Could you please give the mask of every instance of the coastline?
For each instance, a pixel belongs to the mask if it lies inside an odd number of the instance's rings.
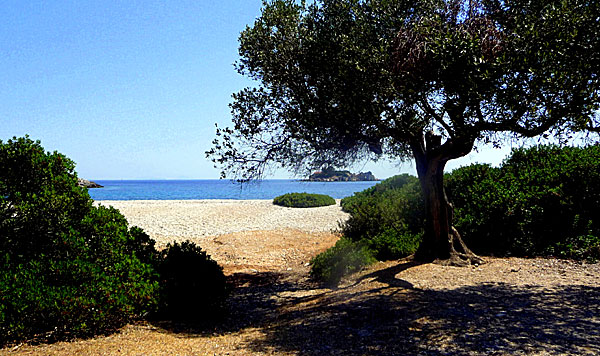
[[[252,231],[270,231],[293,230],[305,233],[329,233],[338,229],[340,223],[346,220],[349,214],[342,212],[338,198],[336,205],[314,208],[289,208],[273,205],[271,199],[236,200],[232,199],[204,200],[99,200],[95,201],[94,205],[112,206],[121,211],[131,226],[137,226],[143,229],[150,237],[156,241],[158,246],[163,246],[170,242],[190,240],[198,243],[209,237]]]
[[[89,194],[95,200],[166,200],[233,199],[238,200],[271,199],[284,194],[294,192],[303,192],[329,195],[336,199],[340,199],[369,188],[378,182],[307,182],[296,180],[266,180],[253,182],[242,185],[228,180],[165,180],[139,181],[135,180],[113,181],[95,180],[105,187],[100,189],[89,189]]]

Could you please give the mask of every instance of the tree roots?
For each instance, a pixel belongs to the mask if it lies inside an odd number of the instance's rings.
[[[432,262],[434,263],[446,266],[468,267],[468,266],[485,264],[485,260],[475,254],[466,246],[457,230],[453,227],[451,227],[451,231],[449,235],[449,241],[450,247],[449,258],[445,259],[437,259]]]

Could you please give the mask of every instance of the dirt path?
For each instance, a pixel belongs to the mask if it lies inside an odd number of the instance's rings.
[[[116,334],[94,339],[0,350],[0,355],[594,355],[600,355],[600,266],[548,259],[488,259],[488,263],[478,267],[458,268],[401,261],[379,263],[346,281],[337,289],[325,289],[309,281],[307,263],[313,255],[333,244],[337,236],[325,233],[314,234],[293,230],[236,233],[208,239],[203,247],[224,266],[235,289],[228,303],[230,312],[223,322],[210,327],[196,328],[164,322],[129,325]]]

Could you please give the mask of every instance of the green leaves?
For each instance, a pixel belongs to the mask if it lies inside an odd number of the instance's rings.
[[[277,197],[273,199],[273,204],[282,206],[286,207],[303,208],[319,207],[324,206],[335,205],[336,203],[335,199],[327,195],[320,194],[298,193],[289,193]]]
[[[424,218],[423,203],[420,185],[416,177],[405,174],[390,178],[364,191],[343,199],[341,204],[344,211],[350,213],[350,218],[342,227],[342,234],[353,241],[360,242],[369,249],[376,258],[382,260],[402,258],[415,252],[422,238]]]
[[[312,278],[325,284],[331,286],[336,286],[345,275],[357,272],[363,267],[376,262],[371,253],[361,242],[355,242],[343,237],[336,242],[335,246],[316,256],[311,261],[311,270],[310,274]]]
[[[228,290],[226,284],[226,280],[221,267],[213,260],[200,247],[189,241],[181,243],[169,244],[161,253],[161,257],[158,267],[161,280],[161,306],[160,311],[161,315],[177,320],[182,320],[196,322],[202,322],[214,318],[219,317],[224,307],[224,303]]]
[[[153,266],[157,258],[153,242],[139,228],[130,229],[124,217],[115,208],[94,207],[86,189],[78,186],[73,162],[61,154],[45,152],[40,143],[26,137],[0,142],[0,269],[3,273],[0,277],[0,344],[38,337],[54,340],[70,336],[87,336],[119,327],[129,320],[155,308],[158,296],[158,278]]]
[[[515,150],[499,169],[484,165],[473,165],[455,170],[447,178],[449,194],[456,208],[456,224],[468,245],[480,254],[531,256],[550,254],[556,256],[572,258],[599,258],[597,243],[600,233],[600,227],[597,220],[600,197],[600,149],[597,145],[583,148],[572,147],[541,146],[528,149]]]
[[[600,62],[599,1],[568,0],[544,1],[452,1],[432,0],[416,3],[397,1],[369,0],[319,1],[309,4],[287,0],[265,1],[260,18],[241,33],[238,72],[258,81],[257,86],[235,93],[232,108],[233,129],[223,131],[207,154],[227,174],[246,179],[259,177],[269,165],[276,165],[291,170],[309,170],[329,165],[345,167],[357,160],[375,159],[383,154],[405,160],[420,144],[425,130],[433,129],[456,146],[472,147],[477,139],[483,142],[500,132],[510,138],[534,137],[545,133],[568,139],[572,131],[600,131],[596,112],[600,102],[600,80],[596,63]],[[447,148],[441,153],[450,160],[458,154]],[[381,144],[381,150],[368,150]]]
[[[221,130],[213,149],[206,153],[228,174],[246,179],[260,176],[266,166],[273,164],[291,170],[312,170],[327,165],[344,166],[357,159],[376,156],[381,150],[370,151],[368,147],[377,147],[389,133],[380,131],[382,115],[393,107],[393,90],[389,66],[391,42],[383,39],[392,39],[406,10],[401,2],[326,1],[309,5],[299,4],[293,1],[271,1],[264,4],[261,17],[240,36],[240,60],[237,67],[241,73],[259,81],[257,88],[248,88],[235,95],[232,105],[233,134]]]

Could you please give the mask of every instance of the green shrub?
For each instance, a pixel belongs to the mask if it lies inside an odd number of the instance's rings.
[[[423,235],[418,234],[412,234],[407,231],[400,231],[389,229],[380,233],[372,238],[365,241],[369,249],[378,260],[391,260],[414,254],[416,252]]]
[[[335,246],[315,257],[312,262],[311,277],[330,285],[336,285],[343,276],[357,271],[362,267],[378,260],[396,259],[413,254],[416,250],[422,238],[422,223],[423,219],[421,194],[419,182],[415,177],[404,174],[387,179],[370,188],[343,199],[341,203],[342,209],[350,214],[349,218],[342,226],[342,237]]]
[[[388,179],[370,188],[343,199],[341,203],[343,210],[351,215],[342,227],[342,234],[350,240],[362,243],[370,249],[375,257],[381,260],[401,258],[414,253],[422,237],[423,231],[423,205],[420,185],[417,178],[409,175],[403,174]]]
[[[274,204],[286,207],[302,208],[319,207],[324,206],[335,205],[336,203],[335,199],[327,195],[318,194],[300,193],[288,193],[274,198],[273,202]]]
[[[380,198],[391,192],[405,187],[412,191],[419,183],[417,178],[408,174],[402,174],[391,177],[380,182],[375,185],[360,192],[356,192],[351,196],[342,199],[341,204],[343,211],[350,213],[354,213],[357,209],[357,205],[360,205],[363,199],[372,198]]]
[[[311,270],[310,274],[312,278],[328,285],[337,285],[343,276],[359,271],[363,267],[373,263],[376,261],[367,248],[360,243],[352,241],[343,237],[333,247],[318,255],[311,260]]]
[[[550,255],[567,258],[594,260],[600,259],[600,146],[576,147],[541,146],[514,150],[499,169],[485,164],[476,164],[456,169],[445,177],[447,193],[455,208],[455,225],[469,247],[477,253],[484,255],[509,256],[539,256]],[[407,175],[399,175],[384,181],[364,191],[342,200],[342,209],[350,214],[350,219],[341,227],[344,237],[367,249],[379,260],[399,258],[415,252],[422,237],[424,218],[420,186],[417,178]],[[321,264],[336,260],[322,258]],[[325,267],[319,266],[320,270],[328,271]]]
[[[57,152],[47,154],[40,144],[26,137],[0,142],[0,270],[0,344],[43,336],[47,339],[88,336],[115,329],[128,321],[154,309],[157,303],[158,277],[153,266],[157,258],[152,240],[138,228],[129,228],[123,216],[114,208],[94,207],[86,189],[78,186],[73,162]]]
[[[574,234],[548,248],[547,252],[552,255],[563,258],[567,258],[579,260],[587,260],[590,262],[597,262],[600,258],[600,237],[598,233],[593,231],[592,221],[587,221],[587,232],[580,235]],[[574,231],[582,231],[581,221],[579,216],[576,215],[573,228]]]
[[[502,179],[501,169],[492,167],[486,164],[475,164],[457,169],[445,176],[446,190],[455,210],[455,219],[454,223],[468,247],[477,253],[485,255],[506,255],[513,250],[510,239],[517,232],[508,228],[515,225],[517,217],[509,213],[510,209],[508,205],[512,198],[519,194],[519,188],[515,186],[504,187],[504,183]]]
[[[526,149],[515,149],[500,169],[478,164],[453,171],[446,179],[448,193],[456,208],[456,225],[468,245],[476,252],[482,254],[526,256],[553,255],[560,257],[598,259],[600,255],[598,244],[600,231],[600,146],[592,146],[583,148],[573,147],[539,146]]]
[[[194,321],[202,321],[219,316],[227,294],[226,281],[221,267],[213,260],[202,249],[191,242],[187,241],[180,244],[176,243],[168,245],[166,249],[161,252],[162,259],[159,265],[159,271],[162,286],[160,316],[166,316],[175,320]]]

